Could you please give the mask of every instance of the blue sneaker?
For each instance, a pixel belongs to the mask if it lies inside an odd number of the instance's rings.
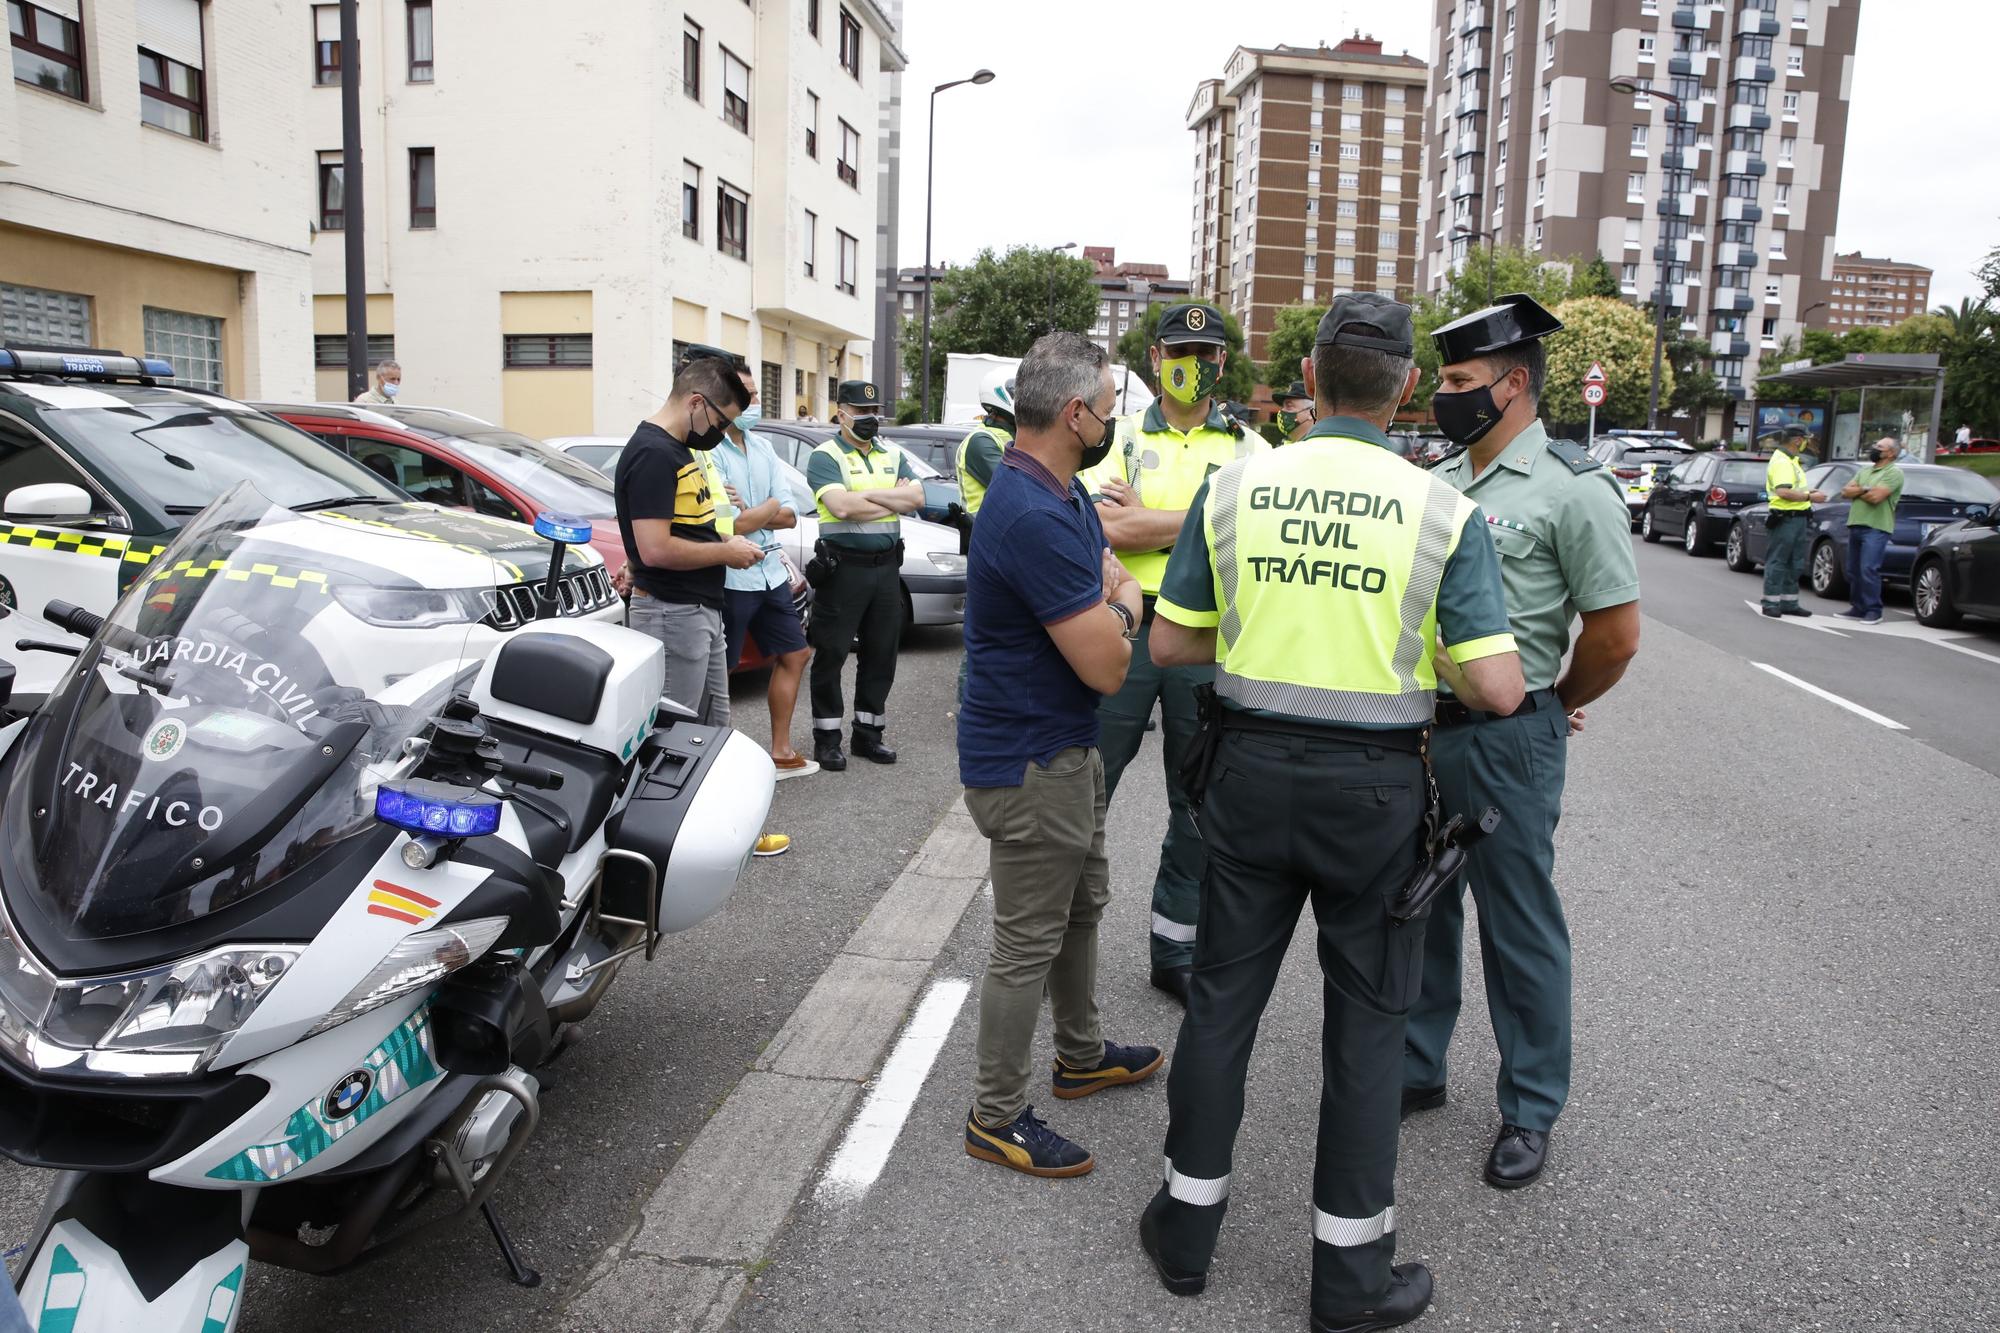
[[[1149,1078],[1160,1068],[1164,1058],[1160,1049],[1149,1046],[1123,1046],[1107,1041],[1100,1062],[1091,1069],[1074,1069],[1058,1058],[1054,1064],[1053,1095],[1061,1099],[1081,1098],[1107,1087],[1141,1082]]]
[[[1068,1178],[1087,1174],[1094,1168],[1094,1159],[1088,1151],[1050,1130],[1029,1105],[1011,1124],[996,1128],[986,1127],[969,1111],[965,1129],[965,1150],[968,1156],[1002,1165],[1032,1176],[1050,1178]]]

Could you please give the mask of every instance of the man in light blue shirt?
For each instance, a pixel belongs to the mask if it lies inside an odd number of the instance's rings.
[[[801,680],[811,654],[792,595],[790,572],[780,553],[776,530],[792,528],[798,523],[771,445],[751,430],[761,417],[758,387],[747,367],[740,374],[750,403],[727,427],[724,441],[711,453],[722,474],[735,534],[760,546],[766,552],[761,562],[746,569],[726,570],[723,617],[730,669],[736,668],[750,635],[774,662],[767,696],[771,715],[771,754],[779,780],[818,772],[819,764],[797,753],[790,741],[791,725]]]

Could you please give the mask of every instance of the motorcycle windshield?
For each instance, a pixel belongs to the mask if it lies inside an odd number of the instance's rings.
[[[204,511],[129,589],[25,735],[3,822],[11,859],[49,919],[73,938],[115,937],[178,925],[231,907],[271,887],[371,825],[377,784],[407,768],[430,719],[474,678],[473,631],[489,613],[498,573],[491,558],[459,546],[272,505],[246,481]]]

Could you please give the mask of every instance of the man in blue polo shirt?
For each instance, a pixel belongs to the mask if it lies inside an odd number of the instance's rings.
[[[969,669],[957,736],[967,807],[990,846],[994,939],[982,989],[974,1102],[963,1132],[967,1155],[1040,1177],[1078,1177],[1094,1167],[1092,1154],[1048,1128],[1027,1102],[1032,1048],[1044,989],[1051,999],[1056,1049],[1051,1095],[1068,1100],[1151,1077],[1164,1060],[1158,1048],[1105,1042],[1095,996],[1097,925],[1110,895],[1104,841],[1106,798],[1096,706],[1124,681],[1143,608],[1139,584],[1113,556],[1077,471],[1103,460],[1112,443],[1114,390],[1105,351],[1079,334],[1054,332],[1037,341],[1018,369],[1015,390],[1017,437],[996,468],[970,546],[964,635]]]

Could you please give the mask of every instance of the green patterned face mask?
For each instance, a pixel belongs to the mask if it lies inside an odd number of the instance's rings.
[[[1288,438],[1297,427],[1299,422],[1298,414],[1282,410],[1278,415],[1278,420],[1282,434]]]
[[[1212,395],[1220,375],[1220,367],[1217,363],[1190,356],[1163,358],[1160,369],[1162,387],[1166,394],[1184,405],[1191,405]]]

